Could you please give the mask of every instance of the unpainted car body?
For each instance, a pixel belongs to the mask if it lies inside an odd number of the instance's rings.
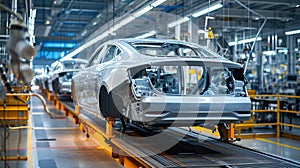
[[[41,89],[45,90],[47,89],[45,83],[45,82],[48,78],[49,68],[47,65],[44,69],[39,72],[36,72],[35,75],[35,84],[39,86]]]
[[[53,67],[51,72],[49,74],[47,82],[48,84],[48,89],[50,92],[54,92],[59,95],[66,96],[71,96],[71,80],[74,74],[84,67],[88,62],[88,61],[84,59],[75,58],[73,59],[61,60],[56,63]]]
[[[91,112],[96,116],[106,118],[110,117],[114,118],[123,117],[134,122],[145,125],[156,126],[183,126],[200,125],[209,122],[218,123],[237,122],[249,119],[251,108],[251,103],[246,91],[246,80],[243,74],[243,69],[241,65],[230,61],[196,44],[173,40],[157,39],[119,39],[107,42],[102,45],[92,54],[86,67],[78,72],[72,79],[72,92],[74,103],[84,110]]]

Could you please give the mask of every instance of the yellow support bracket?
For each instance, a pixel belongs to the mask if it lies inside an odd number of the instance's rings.
[[[208,30],[207,38],[210,39],[214,39],[214,35],[212,31],[211,27],[209,27]]]

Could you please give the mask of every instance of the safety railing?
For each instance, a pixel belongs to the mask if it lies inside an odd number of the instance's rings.
[[[276,126],[276,137],[280,137],[281,133],[281,128],[286,126],[290,128],[300,128],[300,123],[294,124],[292,122],[288,123],[285,122],[285,114],[289,114],[289,117],[293,117],[290,115],[293,114],[300,115],[299,107],[300,101],[300,96],[282,95],[271,95],[265,94],[267,95],[250,95],[252,103],[252,115],[250,120],[239,124],[235,124],[235,130],[238,130],[238,134],[237,136],[238,138],[241,134],[242,129],[251,129],[256,126],[272,126],[274,129]]]

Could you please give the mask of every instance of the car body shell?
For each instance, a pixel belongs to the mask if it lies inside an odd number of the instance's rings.
[[[71,96],[71,79],[73,75],[74,74],[84,67],[88,62],[88,61],[84,59],[75,58],[73,59],[62,60],[55,63],[52,67],[52,71],[49,72],[48,79],[47,78],[48,89],[50,92],[54,92],[58,94],[58,95]]]
[[[123,116],[128,119],[145,125],[162,126],[186,126],[204,124],[207,122],[219,123],[232,122],[238,122],[249,119],[251,108],[251,103],[246,91],[244,75],[239,73],[240,80],[234,80],[239,87],[235,87],[231,94],[220,94],[215,95],[209,94],[198,95],[180,94],[171,94],[158,91],[151,83],[149,77],[135,77],[147,67],[152,66],[158,67],[163,66],[180,67],[180,72],[186,67],[198,66],[209,67],[224,67],[224,69],[242,69],[241,65],[228,60],[196,44],[176,40],[154,39],[118,39],[109,41],[100,46],[92,55],[86,67],[73,76],[72,81],[72,93],[74,102],[82,109],[90,112],[101,118],[113,117],[114,118]],[[177,45],[203,50],[203,54],[208,53],[209,56],[205,56],[196,55],[196,57],[185,57],[158,55],[156,56],[139,53],[133,46],[135,44],[155,45],[168,44]],[[151,95],[139,95],[135,90],[151,90]],[[115,48],[114,53],[112,58],[105,60],[108,55],[109,51],[113,47]],[[242,96],[236,96],[238,91],[243,92]]]

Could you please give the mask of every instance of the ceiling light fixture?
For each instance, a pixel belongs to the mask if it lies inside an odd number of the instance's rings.
[[[46,26],[44,33],[44,36],[48,36],[50,32],[52,26]]]
[[[153,9],[153,7],[149,5],[150,6],[147,6],[137,12],[132,15],[137,18],[138,17],[146,13],[152,9]]]
[[[193,14],[192,13],[192,17],[198,17],[208,13],[216,10],[223,7],[223,5],[219,3],[219,4],[214,5],[207,8],[199,11]]]
[[[151,4],[151,6],[156,7],[165,2],[167,0],[157,0],[157,1]]]
[[[285,32],[285,35],[289,35],[298,34],[300,33],[300,29],[298,30],[289,31]]]
[[[50,25],[50,20],[46,20],[45,24],[48,25]]]
[[[118,23],[122,26],[123,26],[129,23],[135,19],[136,18],[132,16],[130,17],[129,17],[119,22],[121,23]]]
[[[151,31],[149,32],[144,34],[136,37],[134,38],[145,38],[150,37],[156,34],[156,31]]]
[[[231,46],[235,46],[233,45],[248,43],[256,41],[260,41],[263,39],[261,37],[257,37],[257,39],[255,38],[253,38],[241,40],[237,42],[229,42],[228,45]]]
[[[120,24],[115,24],[112,29],[112,31],[118,30],[118,29],[122,27],[122,25]]]
[[[81,36],[85,36],[87,32],[87,30],[85,28],[84,30],[81,34]]]
[[[168,24],[168,27],[171,28],[181,24],[188,21],[189,20],[191,20],[187,17],[185,17],[183,18],[178,20],[174,22]]]

